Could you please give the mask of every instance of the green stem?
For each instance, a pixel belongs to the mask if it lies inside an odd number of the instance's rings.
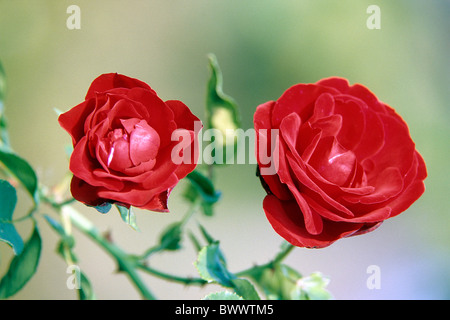
[[[250,268],[244,270],[235,274],[238,276],[251,276],[256,273],[258,273],[263,269],[267,269],[265,268],[271,269],[275,267],[275,265],[280,264],[290,253],[290,252],[296,247],[286,242],[284,242],[281,247],[281,248],[280,252],[276,255],[274,259],[262,265],[257,265]]]
[[[120,270],[127,274],[130,279],[140,293],[143,298],[149,300],[155,300],[154,296],[147,288],[139,276],[136,269],[137,266],[136,261],[118,247],[104,238],[90,221],[80,214],[70,206],[65,206],[61,208],[69,217],[74,226],[96,243],[112,256],[117,262]]]
[[[204,280],[200,278],[188,277],[182,277],[169,274],[158,270],[143,264],[138,265],[138,267],[144,271],[152,275],[168,281],[180,283],[186,285],[197,285],[202,286],[208,283]]]
[[[181,226],[183,226],[187,224],[187,223],[199,208],[202,202],[200,197],[198,197],[191,205],[189,208],[189,209],[184,216],[181,221]]]

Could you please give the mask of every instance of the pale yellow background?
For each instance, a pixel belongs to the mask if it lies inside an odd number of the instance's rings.
[[[36,168],[42,183],[52,185],[60,181],[69,168],[64,148],[70,141],[68,135],[59,127],[53,107],[65,111],[82,101],[90,82],[101,73],[118,72],[140,79],[150,84],[163,99],[181,99],[203,120],[206,82],[208,78],[207,53],[215,53],[224,72],[224,90],[238,101],[242,111],[244,129],[252,128],[252,117],[257,105],[279,97],[289,86],[301,82],[314,82],[324,77],[337,75],[365,84],[382,100],[395,108],[409,124],[411,134],[427,164],[429,175],[426,194],[405,213],[388,221],[373,233],[340,241],[329,248],[319,250],[297,249],[285,261],[306,275],[319,270],[331,278],[329,288],[336,299],[414,299],[449,298],[449,202],[448,197],[449,119],[449,27],[450,1],[424,1],[240,0],[150,0],[91,0],[63,1],[47,0],[0,0],[0,58],[7,73],[8,89],[6,105],[13,147]],[[218,170],[217,186],[224,194],[214,219],[202,217],[197,218],[221,243],[232,271],[237,271],[272,258],[282,240],[268,224],[262,209],[263,191],[255,177],[254,165],[236,165]],[[139,253],[155,243],[159,231],[168,224],[181,218],[187,205],[181,201],[182,184],[175,189],[169,203],[172,213],[166,215],[137,211],[137,219],[142,232],[137,233],[122,223],[115,210],[104,216],[80,205],[76,206],[103,231],[110,230],[114,240],[130,252]],[[83,236],[77,233],[76,252],[80,259],[80,267],[90,278],[99,299],[135,299],[140,297],[122,274],[115,274],[115,265],[105,253]],[[58,238],[40,217],[44,249],[38,272],[16,299],[74,299],[77,295],[66,287],[67,274],[65,262],[53,252]],[[192,264],[196,255],[186,241],[186,249],[176,254],[166,253],[150,261],[153,266],[177,274],[197,275]],[[208,286],[202,291],[164,282],[143,274],[153,293],[160,299],[198,299],[217,288]],[[381,30],[369,30],[366,26],[367,6],[377,3],[381,9]],[[76,3],[81,9],[81,30],[70,30],[66,27],[67,7]],[[369,265],[378,265],[381,271],[381,290],[369,290],[366,285]],[[5,272],[12,250],[0,242],[0,273]],[[16,216],[23,214],[30,207],[25,194],[21,194]],[[24,223],[17,226],[24,237],[28,237],[30,224]],[[194,222],[189,226],[197,232]]]

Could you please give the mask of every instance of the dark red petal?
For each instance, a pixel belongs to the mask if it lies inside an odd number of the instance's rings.
[[[338,77],[332,77],[323,79],[316,83],[319,85],[334,88],[338,90],[342,93],[356,97],[367,103],[370,109],[377,112],[385,112],[385,109],[383,103],[379,101],[377,97],[366,87],[360,84],[355,84],[351,86],[350,85],[347,79],[342,78]]]
[[[164,102],[173,111],[174,116],[174,120],[177,124],[177,128],[181,128],[194,131],[199,131],[202,127],[200,119],[195,116],[191,111],[183,102],[176,100],[168,100]],[[195,124],[196,122],[198,122],[196,127]]]
[[[103,189],[98,192],[99,196],[106,199],[111,199],[118,202],[129,204],[136,207],[142,207],[151,201],[154,197],[162,192],[166,191],[173,188],[177,183],[179,181],[175,174],[167,176],[164,180],[157,181],[160,183],[152,183],[156,184],[156,188],[147,188],[141,184],[136,184],[128,183],[123,190],[119,191],[115,191]],[[148,180],[152,180],[152,176],[149,176]]]
[[[98,196],[97,192],[100,188],[92,186],[91,185],[80,179],[75,176],[73,176],[71,183],[71,191],[72,195],[76,200],[81,202],[87,205],[94,206],[100,205],[106,201]]]
[[[272,128],[271,120],[273,107],[275,106],[275,102],[274,101],[270,101],[265,103],[258,106],[255,111],[253,120],[254,122],[254,127],[258,135],[259,130],[264,129],[268,130]]]
[[[407,128],[401,118],[381,114],[379,115],[384,127],[385,136],[384,140],[385,142],[382,148],[376,154],[369,158],[375,166],[372,172],[367,172],[370,185],[370,178],[375,179],[378,174],[387,167],[395,167],[399,169],[402,176],[405,175],[411,166],[415,152],[415,146],[410,136]]]
[[[137,166],[142,163],[150,161],[155,159],[158,153],[160,145],[160,139],[158,134],[153,128],[149,126],[145,120],[141,120],[140,122],[135,125],[135,129],[131,132],[130,139],[130,147],[129,151],[131,160],[134,166]]]
[[[353,152],[349,151],[341,146],[339,142],[333,137],[326,137],[320,140],[315,150],[308,163],[324,178],[334,184],[345,187],[348,186],[354,175],[354,171],[356,170],[356,158]]]
[[[301,160],[292,158],[288,153],[285,157],[280,157],[280,170],[279,171],[284,173],[285,170],[287,170],[283,161],[281,161],[283,158],[287,158],[289,164],[294,177],[291,179],[295,179],[302,187],[304,193],[308,193],[308,195],[312,197],[313,194],[321,199],[344,215],[353,216],[352,212],[342,204],[337,201],[331,197],[323,190],[306,174],[305,169],[301,164]],[[282,177],[280,177],[282,182],[284,182]]]
[[[343,199],[350,202],[354,203],[371,204],[383,202],[396,196],[402,191],[403,187],[403,179],[398,169],[393,167],[387,168],[377,175],[377,178],[375,182],[372,186],[374,187],[374,191],[370,194],[366,195],[352,195],[344,196]]]
[[[426,166],[424,161],[420,154],[416,151],[415,155],[417,163],[417,169],[415,177],[412,181],[398,197],[387,205],[392,208],[392,212],[391,217],[399,214],[407,209],[424,193],[425,189],[424,181],[427,176]]]
[[[58,117],[58,121],[61,127],[67,131],[71,135],[73,144],[74,145],[85,135],[84,128],[86,119],[89,114],[92,113],[95,107],[95,103],[92,99],[88,101],[85,101],[74,107],[68,111],[62,114]]]
[[[171,137],[172,133],[177,127],[177,125],[174,120],[174,114],[170,107],[163,102],[157,95],[140,88],[133,88],[127,94],[128,98],[134,101],[138,101],[147,111],[150,116],[142,118],[147,121],[148,125],[154,129],[159,134],[160,140],[160,147],[163,148],[172,143]]]
[[[80,179],[94,186],[99,186],[118,191],[122,189],[124,185],[120,180],[111,177],[103,179],[100,179],[96,176],[93,173],[95,169],[100,169],[101,167],[96,160],[89,157],[89,152],[86,144],[88,139],[84,136],[80,141],[75,147],[72,153],[70,161],[69,167],[72,173]]]
[[[176,100],[169,100],[164,102],[170,107],[174,114],[174,120],[177,125],[177,129],[185,129],[190,131],[185,134],[189,133],[191,141],[190,147],[183,154],[184,158],[181,165],[176,169],[175,173],[179,179],[181,179],[194,170],[198,162],[200,152],[199,147],[198,136],[203,126],[201,122],[191,111],[185,104],[180,101]]]
[[[274,196],[268,194],[263,201],[264,211],[271,225],[278,234],[293,245],[301,247],[320,248],[327,247],[340,238],[351,235],[363,226],[363,224],[355,223],[346,223],[324,220],[323,233],[316,235],[309,234],[304,225],[301,213],[295,201],[281,201]]]
[[[323,87],[312,84],[299,84],[293,86],[284,92],[282,96],[277,100],[273,108],[272,117],[272,126],[277,129],[281,122],[285,117],[294,112],[298,114],[302,120],[302,122],[306,122],[309,118],[313,116],[314,109],[314,105],[317,99],[321,94],[326,93],[336,94],[339,92],[332,88]]]
[[[350,86],[348,80],[344,78],[338,77],[330,77],[321,80],[316,83],[317,85],[334,88],[342,93],[346,93],[348,90]]]
[[[365,118],[365,124],[364,131],[361,135],[361,138],[358,145],[353,148],[353,151],[357,157],[358,161],[361,162],[365,159],[377,153],[384,146],[385,140],[384,128],[382,123],[378,115],[374,112],[370,110],[365,110],[364,114]]]
[[[149,210],[157,212],[169,212],[168,205],[168,198],[171,190],[167,190],[153,197],[148,203],[141,207],[140,208]]]
[[[319,96],[315,102],[314,111],[313,110],[313,115],[308,121],[312,123],[322,118],[325,118],[330,116],[334,114],[335,110],[335,101],[333,96],[329,93],[324,93]]]
[[[152,90],[150,86],[144,82],[140,80],[123,75],[115,73],[110,73],[106,74],[103,74],[96,78],[92,83],[87,93],[86,98],[87,99],[94,97],[98,93],[104,92],[116,88],[127,88],[129,89],[137,87],[143,88],[152,92],[156,95],[156,92]]]
[[[340,144],[346,149],[351,150],[360,142],[365,126],[365,119],[363,109],[367,108],[361,101],[345,96],[340,96],[335,98],[336,99],[335,114],[341,115],[342,121],[340,130],[336,137]]]

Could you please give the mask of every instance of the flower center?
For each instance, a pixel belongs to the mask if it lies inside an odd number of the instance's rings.
[[[356,164],[356,158],[353,152],[344,148],[332,137],[328,137],[321,140],[309,162],[316,170],[324,178],[331,182],[340,186],[346,186],[351,182],[355,174]]]
[[[128,168],[137,167],[144,163],[146,164],[146,170],[152,169],[156,162],[156,158],[160,145],[160,139],[158,134],[145,120],[133,119],[127,119],[125,120],[121,120],[122,128],[117,128],[110,132],[107,136],[110,148],[107,161],[107,166],[112,169],[118,171],[122,171]]]

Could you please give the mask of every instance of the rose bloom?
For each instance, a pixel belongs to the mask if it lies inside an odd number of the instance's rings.
[[[290,88],[276,101],[271,101],[258,106],[254,116],[254,124],[257,136],[257,160],[260,169],[268,166],[261,155],[270,154],[271,132],[278,132],[276,150],[272,157],[278,166],[276,174],[260,174],[262,183],[268,193],[263,202],[263,207],[267,217],[275,231],[293,245],[304,247],[326,247],[340,238],[363,234],[375,229],[385,220],[403,212],[422,195],[425,189],[423,181],[427,176],[425,164],[410,136],[406,123],[392,108],[377,99],[376,95],[360,84],[350,85],[346,79],[333,77],[311,84],[298,84]]]
[[[175,164],[171,159],[171,152],[177,142],[170,141],[173,130],[183,129],[190,133],[192,146],[199,132],[194,132],[194,121],[201,121],[194,116],[186,105],[176,100],[162,101],[146,83],[123,75],[111,73],[101,75],[92,82],[84,101],[59,117],[59,124],[71,135],[74,149],[70,159],[70,169],[73,174],[71,185],[71,191],[74,198],[90,206],[98,206],[108,203],[115,203],[128,207],[133,206],[154,211],[168,212],[167,202],[169,194],[177,183],[195,168],[196,162],[194,158]],[[192,157],[198,152],[192,152]]]

